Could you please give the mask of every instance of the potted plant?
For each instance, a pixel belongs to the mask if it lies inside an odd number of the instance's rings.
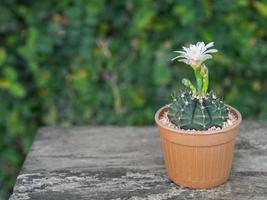
[[[242,119],[240,113],[234,108],[226,104],[212,92],[208,92],[209,78],[208,69],[204,63],[205,60],[213,58],[211,54],[218,51],[212,48],[215,43],[212,42],[205,45],[204,42],[199,42],[188,47],[183,47],[183,51],[174,51],[180,55],[171,60],[177,59],[191,66],[194,72],[196,80],[196,87],[187,79],[183,79],[182,82],[185,87],[178,92],[172,95],[172,102],[169,104],[159,109],[155,115],[155,120],[160,132],[162,147],[167,173],[170,179],[177,184],[182,186],[194,188],[209,188],[214,187],[223,183],[228,179],[230,173],[236,136]]]

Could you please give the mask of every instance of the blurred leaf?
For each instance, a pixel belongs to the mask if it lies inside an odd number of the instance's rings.
[[[267,17],[267,5],[261,2],[257,1],[253,2],[254,7],[258,10],[259,13],[266,17]]]
[[[166,50],[162,47],[163,50],[159,50],[156,54],[156,58],[155,63],[153,67],[154,68],[153,73],[153,78],[155,83],[159,85],[163,85],[168,83],[171,79],[171,72],[168,65],[167,60],[169,56],[166,55],[168,55]]]
[[[155,10],[150,7],[149,7],[143,6],[145,7],[140,7],[134,15],[133,22],[134,27],[133,27],[135,31],[139,31],[148,27],[152,19],[155,14]]]
[[[193,10],[186,7],[182,5],[176,5],[173,7],[173,11],[174,15],[180,16],[179,17],[179,19],[183,25],[186,25],[192,22],[194,18],[194,15]]]
[[[131,98],[133,105],[137,105],[135,106],[140,107],[144,106],[145,102],[145,100],[142,94],[142,90],[138,89],[134,90],[133,90],[131,94]]]
[[[10,93],[16,97],[21,97],[25,96],[26,92],[22,85],[18,83],[13,83],[10,88]]]
[[[3,89],[9,89],[11,87],[12,83],[10,80],[6,79],[0,79],[0,88]]]
[[[170,81],[171,77],[171,72],[170,72],[168,67],[160,64],[156,64],[154,67],[154,71],[153,76],[154,82],[159,85],[166,84]]]
[[[3,73],[7,79],[12,80],[13,80],[13,81],[17,79],[17,73],[16,69],[9,66],[5,66],[3,70]]]
[[[6,60],[6,52],[4,48],[0,48],[0,65],[4,64],[4,63]]]

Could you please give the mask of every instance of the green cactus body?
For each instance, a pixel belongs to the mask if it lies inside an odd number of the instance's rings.
[[[177,126],[183,129],[208,130],[207,129],[213,126],[218,127],[222,127],[224,122],[228,119],[229,110],[224,104],[216,95],[212,93],[208,93],[204,96],[197,95],[193,93],[189,90],[184,90],[186,91],[182,91],[177,95],[172,95],[173,101],[169,106],[168,116],[171,122]]]

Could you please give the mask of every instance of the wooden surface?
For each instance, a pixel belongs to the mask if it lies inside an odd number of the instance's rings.
[[[267,123],[263,122],[243,122],[238,137],[235,152],[232,172],[228,182],[216,188],[207,190],[194,190],[177,186],[170,181],[167,176],[165,170],[161,150],[159,136],[156,127],[81,127],[66,129],[44,128],[39,131],[29,154],[17,179],[13,195],[9,198],[12,200],[18,199],[22,200],[31,199],[41,200],[64,199],[64,200],[73,199],[77,200],[84,199],[96,199],[100,200],[105,199],[125,199],[138,200],[149,199],[153,200],[180,199],[203,199],[207,200],[211,199],[232,200],[238,199],[242,200],[249,199],[262,200],[267,199]]]

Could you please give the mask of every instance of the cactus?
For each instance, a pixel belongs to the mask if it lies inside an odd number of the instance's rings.
[[[202,42],[199,42],[195,45],[191,45],[187,48],[183,46],[183,51],[174,51],[180,54],[172,60],[178,59],[183,62],[189,65],[193,68],[196,80],[196,87],[187,79],[183,79],[182,82],[186,88],[186,89],[173,96],[173,102],[169,106],[168,117],[172,123],[181,128],[186,129],[206,130],[212,126],[219,127],[223,127],[223,123],[228,119],[229,114],[229,110],[221,100],[212,92],[208,93],[209,77],[208,69],[204,63],[205,60],[213,58],[210,54],[218,51],[215,49],[209,49],[214,43],[212,42],[206,45]]]
[[[229,111],[222,101],[213,93],[208,93],[204,96],[199,96],[195,94],[190,90],[186,89],[187,90],[182,91],[177,94],[172,96],[173,102],[169,106],[168,116],[171,122],[177,126],[183,129],[208,130],[207,129],[213,126],[218,127],[222,127],[224,122],[228,119],[228,115]]]

